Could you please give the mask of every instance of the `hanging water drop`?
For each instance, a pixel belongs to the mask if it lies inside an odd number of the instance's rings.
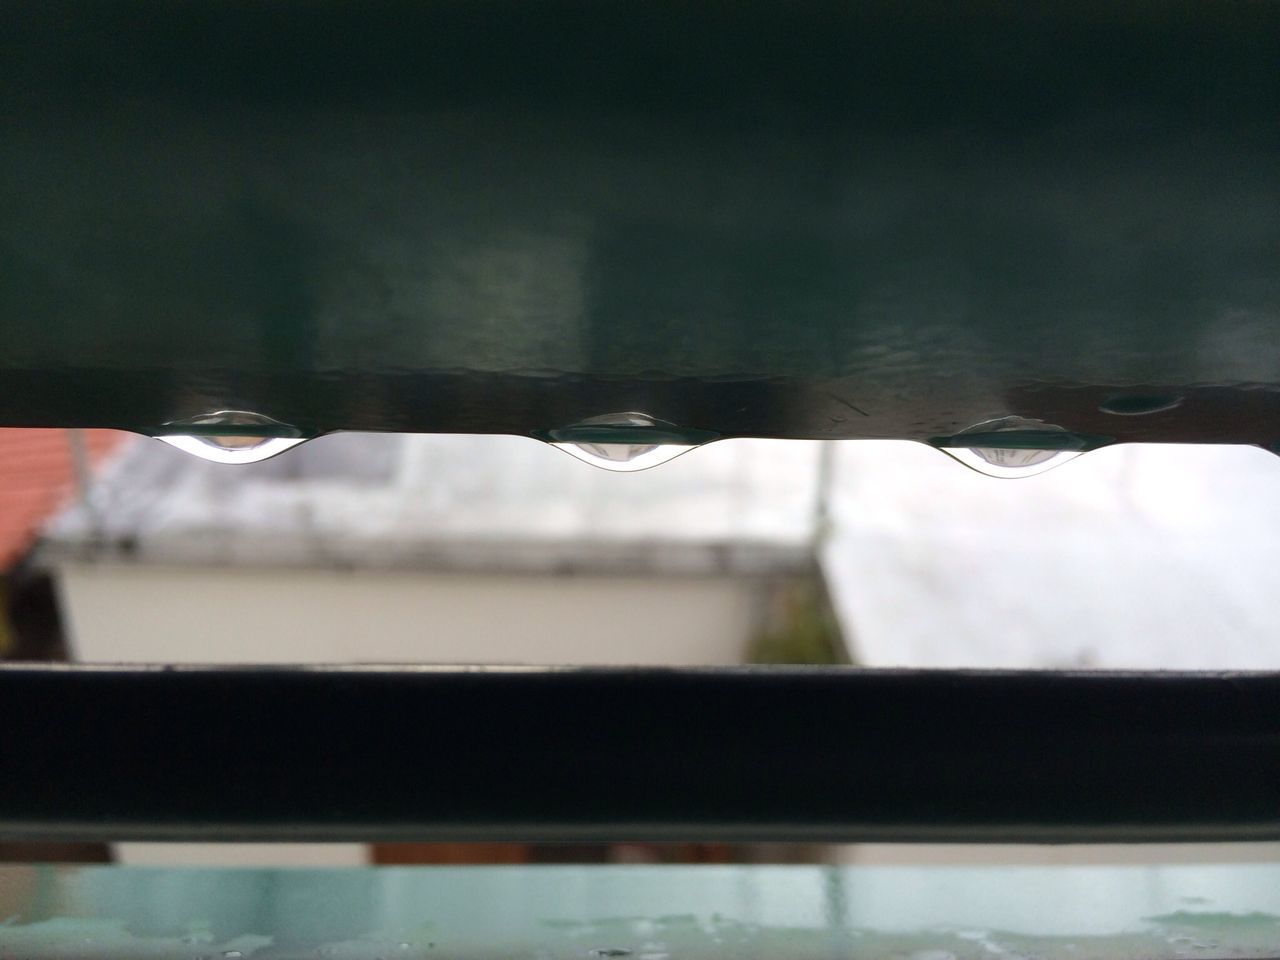
[[[297,429],[263,415],[246,411],[222,410],[214,413],[168,423],[154,437],[186,453],[217,463],[236,464],[256,463],[270,458],[306,441]]]
[[[1166,394],[1121,394],[1108,397],[1097,407],[1101,412],[1118,416],[1145,416],[1170,411],[1182,405],[1183,399],[1182,395]]]
[[[1017,417],[1007,417],[978,424],[950,437],[935,439],[932,443],[957,461],[984,475],[1002,478],[1019,478],[1039,475],[1108,442],[1106,438],[1081,435],[1042,421]]]
[[[1014,448],[974,447],[948,449],[944,451],[965,465],[985,475],[1003,478],[1018,478],[1038,475],[1078,457],[1080,451],[1031,450]]]
[[[555,447],[584,462],[615,472],[637,472],[672,460],[715,437],[703,431],[686,431],[642,413],[628,412],[593,417],[568,427],[549,431],[545,438]]]

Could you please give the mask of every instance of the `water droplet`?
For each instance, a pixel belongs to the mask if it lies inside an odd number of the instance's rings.
[[[306,441],[297,429],[260,414],[245,411],[223,410],[209,414],[165,424],[155,435],[157,439],[185,452],[212,462],[235,464],[254,463],[266,460]]]
[[[609,958],[631,956],[631,951],[624,948],[617,948],[606,947],[592,949],[590,952],[591,956]]]
[[[1139,416],[1153,414],[1175,409],[1183,403],[1183,397],[1179,395],[1122,394],[1109,397],[1100,404],[1098,409],[1105,413],[1122,416]]]
[[[615,472],[637,472],[669,461],[716,437],[705,431],[688,431],[638,412],[627,412],[593,417],[568,427],[549,431],[545,437],[555,447],[584,462]]]
[[[978,447],[945,451],[961,462],[983,474],[999,477],[1023,477],[1036,475],[1075,458],[1080,454],[1045,450],[1028,450],[1017,448]]]
[[[1107,438],[1083,435],[1070,432],[1061,427],[1036,420],[1017,417],[1007,417],[978,424],[950,437],[933,439],[932,443],[954,459],[980,473],[998,478],[1018,478],[1038,475],[1072,460],[1089,450],[1105,445]]]
[[[398,949],[402,951],[406,951],[410,949],[411,944],[407,942],[402,942],[398,944]]]
[[[238,950],[226,950],[228,951],[223,951],[222,956],[228,960],[238,960],[243,957],[243,953]]]

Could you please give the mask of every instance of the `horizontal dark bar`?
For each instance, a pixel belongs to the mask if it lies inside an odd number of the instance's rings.
[[[420,668],[115,668],[7,666],[0,669],[0,834],[11,838],[369,840],[424,838],[542,840],[597,839],[1075,841],[1280,838],[1280,674],[1106,674],[865,671],[831,668],[477,670]]]
[[[308,434],[341,429],[541,435],[602,414],[638,411],[702,435],[930,439],[1011,414],[1114,440],[1276,444],[1280,419],[1280,217],[1280,3],[1218,0],[840,0],[602,3],[597,0],[128,0],[14,0],[0,5],[0,425],[112,426],[144,432],[220,410],[256,411]],[[1141,417],[1113,413],[1151,396],[1182,400]]]

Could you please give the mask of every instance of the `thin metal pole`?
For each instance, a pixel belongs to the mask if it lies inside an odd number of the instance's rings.
[[[815,548],[822,547],[831,531],[832,521],[830,500],[835,468],[835,445],[833,441],[825,440],[820,442],[820,446],[815,485],[812,539]]]
[[[69,450],[72,472],[76,488],[76,496],[92,533],[96,539],[103,531],[102,519],[93,498],[92,483],[92,465],[82,429],[71,428],[65,431]]]

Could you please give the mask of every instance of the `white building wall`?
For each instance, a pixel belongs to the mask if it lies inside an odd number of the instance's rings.
[[[204,663],[427,663],[649,665],[685,666],[740,663],[757,622],[764,593],[757,580],[704,577],[504,576],[421,573],[70,564],[59,567],[59,580],[74,656],[81,661]]]

